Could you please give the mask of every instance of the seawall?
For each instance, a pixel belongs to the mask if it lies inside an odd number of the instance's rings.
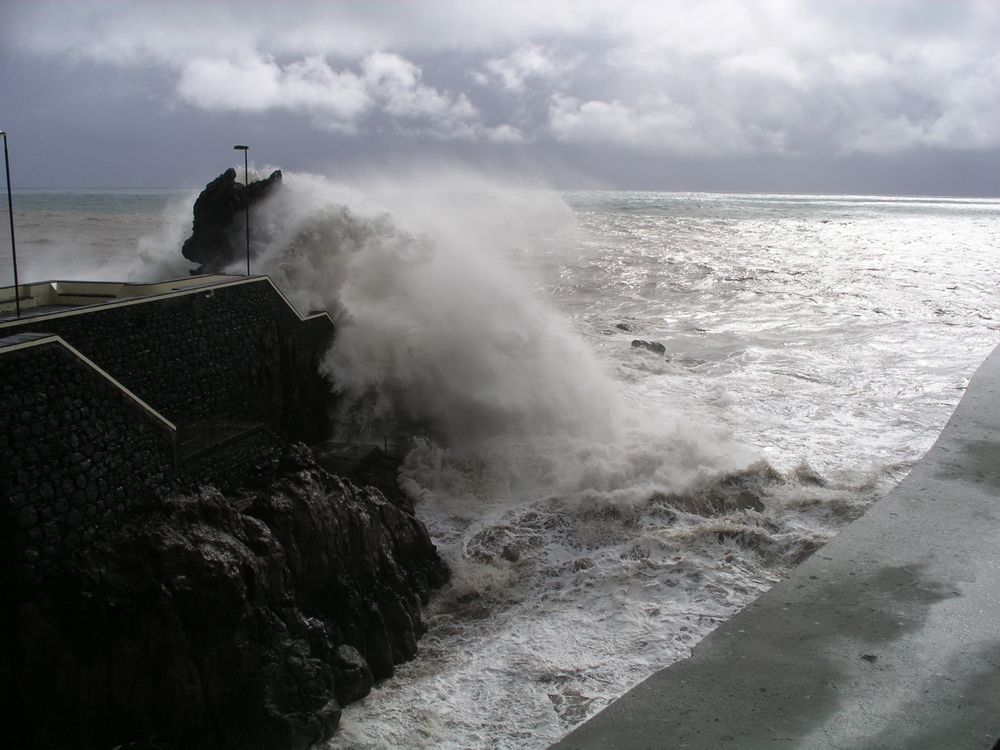
[[[0,725],[7,745],[39,749],[130,747],[197,750],[304,750],[333,736],[344,704],[362,698],[401,663],[414,657],[423,628],[421,608],[449,574],[425,528],[400,494],[359,485],[325,470],[341,449],[324,442],[316,455],[304,445],[326,441],[335,397],[319,366],[335,332],[327,313],[300,316],[269,279],[215,276],[138,285],[98,282],[42,282],[17,289],[23,303],[20,321],[0,302],[0,483]],[[374,459],[360,476],[394,479],[393,466]]]
[[[326,313],[302,317],[266,277],[213,277],[152,285],[94,284],[56,282],[34,285],[33,294],[45,302],[17,321],[8,317],[0,323],[0,375],[4,397],[0,403],[0,593],[9,600],[22,600],[46,568],[145,510],[162,489],[208,483],[223,486],[238,484],[286,441],[317,442],[327,437],[331,391],[319,372],[319,362],[334,335],[334,324]]]
[[[894,490],[763,596],[704,638],[688,657],[655,674],[551,747],[555,750],[771,748],[988,749],[1000,738],[1000,347],[978,369],[956,411],[929,452]]]

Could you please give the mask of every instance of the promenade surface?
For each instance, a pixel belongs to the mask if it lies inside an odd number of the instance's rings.
[[[931,450],[893,491],[763,596],[703,639],[689,657],[655,674],[559,742],[550,750],[793,748],[990,750],[1000,737],[1000,347],[979,368],[956,411]]]

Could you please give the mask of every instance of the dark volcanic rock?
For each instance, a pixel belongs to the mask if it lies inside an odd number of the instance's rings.
[[[642,340],[634,340],[630,343],[632,348],[641,348],[656,354],[665,355],[666,348],[662,343],[656,342],[650,342]]]
[[[243,512],[214,490],[163,500],[155,510],[74,557],[17,611],[7,694],[23,725],[4,730],[20,746],[38,748],[86,748],[138,742],[161,748],[303,749],[330,736],[338,725],[341,705],[367,695],[375,679],[392,675],[394,664],[414,657],[421,632],[420,605],[448,574],[421,523],[374,491],[348,485],[312,463],[309,451],[301,446],[284,461],[285,473]]]
[[[245,215],[248,195],[250,207],[274,192],[282,183],[282,172],[277,170],[264,180],[255,181],[246,186],[236,181],[236,171],[230,168],[206,186],[193,206],[193,231],[182,247],[182,254],[189,260],[201,264],[192,274],[218,273],[239,259],[246,258],[246,230]]]

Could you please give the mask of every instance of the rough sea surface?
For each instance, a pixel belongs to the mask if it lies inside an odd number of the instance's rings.
[[[543,748],[660,667],[686,656],[699,639],[770,586],[896,484],[933,443],[979,363],[1000,341],[1000,201],[944,198],[692,194],[602,191],[562,192],[500,186],[454,173],[410,184],[382,181],[351,189],[312,175],[286,174],[286,192],[251,217],[255,272],[268,273],[302,311],[327,308],[339,322],[339,337],[325,364],[340,399],[340,437],[381,444],[386,434],[411,441],[400,478],[453,572],[452,582],[430,603],[419,657],[346,711],[331,748]],[[157,279],[188,274],[179,246],[188,232],[194,191],[14,191],[21,282],[52,278]],[[633,339],[663,344],[663,353],[632,345]]]

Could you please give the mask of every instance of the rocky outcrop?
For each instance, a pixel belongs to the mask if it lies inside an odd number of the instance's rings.
[[[661,342],[651,342],[639,339],[631,341],[631,348],[637,348],[646,350],[659,355],[665,355],[666,348]]]
[[[330,736],[338,724],[341,706],[366,695],[375,680],[393,675],[394,665],[414,657],[423,628],[419,610],[433,588],[442,584],[448,574],[421,522],[373,488],[356,488],[315,465],[308,449],[300,446],[286,452],[278,477],[241,512],[232,501],[211,488],[160,500],[154,510],[72,557],[7,622],[8,647],[2,655],[6,709],[18,716],[5,737],[26,748],[106,748],[133,741],[162,748],[303,749]]]
[[[247,186],[236,181],[236,171],[230,168],[206,186],[195,202],[193,209],[193,231],[182,247],[183,257],[202,265],[191,274],[218,273],[246,256],[246,234],[245,215],[248,199],[250,208],[281,187],[283,174],[278,169],[265,179],[252,182]],[[254,252],[251,242],[251,257]]]

